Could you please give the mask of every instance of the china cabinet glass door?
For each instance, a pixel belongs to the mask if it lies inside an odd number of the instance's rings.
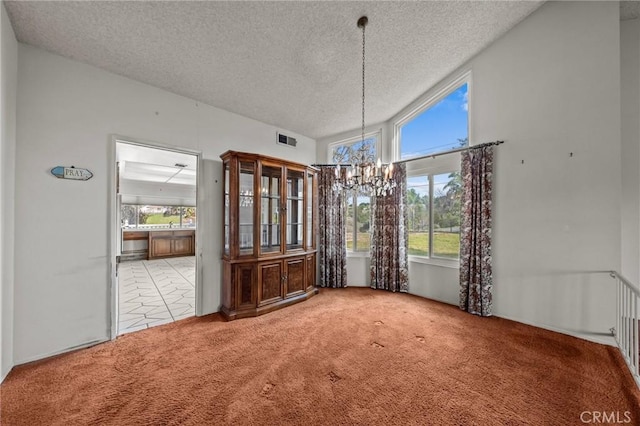
[[[253,216],[254,194],[254,171],[255,167],[254,163],[244,162],[240,162],[239,191],[239,195],[238,199],[239,205],[238,214],[239,222],[239,254],[244,255],[253,254],[253,246],[254,224]]]
[[[281,236],[282,232],[281,227],[281,185],[282,171],[281,167],[274,167],[263,165],[262,167],[261,184],[260,235],[260,248],[262,253],[281,252]]]
[[[303,203],[304,199],[303,195],[304,187],[304,171],[287,169],[286,198],[286,214],[287,218],[286,237],[286,246],[287,250],[301,249],[303,244],[304,205]]]

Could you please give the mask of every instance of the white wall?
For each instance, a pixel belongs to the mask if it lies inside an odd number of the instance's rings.
[[[468,70],[472,71],[470,90],[470,132],[472,144],[504,139],[505,143],[495,149],[493,260],[494,268],[494,314],[547,328],[561,330],[593,340],[611,342],[606,336],[614,323],[614,295],[611,281],[606,274],[595,272],[620,268],[620,33],[618,4],[614,2],[551,2],[546,4],[442,82],[439,87]],[[410,293],[458,305],[458,269],[410,261]],[[361,258],[348,258],[348,272],[361,270],[364,262]],[[335,138],[318,140],[318,157],[326,156],[327,145]],[[391,132],[387,132],[386,144],[391,145]],[[430,97],[429,92],[416,101]]]
[[[640,19],[621,22],[621,88],[622,176],[622,274],[636,285],[640,285]]]
[[[1,46],[0,91],[1,107],[0,138],[1,142],[0,151],[0,302],[0,383],[13,366],[13,327],[14,259],[14,216],[15,176],[16,120],[17,55],[18,51],[18,45],[3,3],[0,7],[0,42]]]
[[[298,139],[298,148],[277,146],[275,142],[277,127],[249,119],[28,46],[19,44],[18,133],[16,173],[15,350],[15,364],[21,363],[108,338],[109,268],[108,204],[110,135],[114,134],[202,151],[204,161],[204,184],[199,193],[199,206],[210,209],[201,222],[211,230],[210,237],[200,242],[203,267],[203,313],[216,312],[220,303],[220,244],[219,225],[222,220],[219,206],[221,179],[220,154],[229,149],[266,154],[312,164],[315,159],[315,143],[312,139],[286,131]],[[73,165],[92,170],[94,177],[86,182],[67,181],[55,178],[48,173],[52,166]]]
[[[494,193],[494,311],[496,315],[551,328],[562,329],[598,340],[598,333],[607,333],[614,324],[615,295],[612,280],[593,271],[620,269],[620,47],[619,7],[616,2],[551,2],[546,4],[471,62],[473,73],[473,91],[470,96],[473,132],[477,141],[504,139],[506,143],[497,148]]]

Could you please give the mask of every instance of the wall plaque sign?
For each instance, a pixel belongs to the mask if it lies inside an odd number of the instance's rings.
[[[58,166],[51,169],[51,173],[58,178],[64,179],[79,180],[86,180],[90,179],[93,175],[93,173],[86,169],[80,168],[75,168],[74,166],[68,167]]]

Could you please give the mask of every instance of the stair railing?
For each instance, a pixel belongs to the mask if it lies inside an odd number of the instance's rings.
[[[615,340],[636,383],[640,388],[640,344],[638,330],[639,327],[640,289],[620,274],[615,271],[611,271],[610,276],[616,280],[616,325],[612,330]]]

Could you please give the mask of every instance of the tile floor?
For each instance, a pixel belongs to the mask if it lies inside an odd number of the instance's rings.
[[[119,320],[118,331],[119,335],[136,331],[190,317],[195,315],[195,256],[164,259],[122,262],[119,267]]]

